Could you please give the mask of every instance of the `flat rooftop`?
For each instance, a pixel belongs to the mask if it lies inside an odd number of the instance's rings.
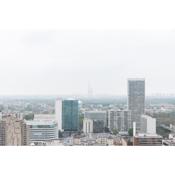
[[[145,81],[145,78],[129,78],[126,80],[131,81]]]
[[[25,123],[28,125],[50,125],[57,124],[56,121],[52,120],[33,120],[27,121],[26,119]]]
[[[34,114],[34,120],[54,120],[55,118],[55,114]]]
[[[139,133],[134,136],[136,138],[162,138],[162,136],[155,134]]]

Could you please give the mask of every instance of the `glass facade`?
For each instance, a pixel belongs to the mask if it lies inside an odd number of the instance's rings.
[[[78,100],[63,100],[62,103],[62,127],[64,130],[65,131],[78,131],[79,118],[78,111]]]

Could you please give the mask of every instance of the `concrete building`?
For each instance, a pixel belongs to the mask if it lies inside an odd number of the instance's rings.
[[[24,122],[24,121],[20,119],[15,117],[16,116],[12,116],[8,115],[10,116],[3,116],[3,117],[0,121],[0,145],[14,146],[27,145],[29,144],[29,137],[28,128]]]
[[[138,133],[138,131],[136,129],[136,122],[133,122],[133,145],[136,146],[161,146],[162,144],[162,138],[163,140],[162,136],[155,134],[151,131],[153,131],[153,129],[149,129],[148,127],[148,132],[149,130],[152,132],[148,133]],[[149,118],[146,116],[144,117],[143,118],[147,117],[145,118]],[[147,127],[144,128],[147,130]]]
[[[175,146],[175,140],[173,139],[167,139],[162,141],[163,146]]]
[[[27,126],[28,126],[29,130],[29,137],[30,143],[36,141],[47,141],[51,140],[58,139],[58,126],[56,121],[48,120],[35,120],[31,121],[25,121]]]
[[[84,118],[83,123],[83,131],[85,134],[96,133],[100,133],[104,132],[105,125],[103,120],[98,119],[100,120],[98,120],[86,118]]]
[[[129,128],[131,128],[131,112],[127,110],[110,110],[107,112],[108,122],[108,127],[110,131],[116,130],[120,132],[121,131],[128,131]]]
[[[58,123],[58,130],[63,131],[65,131],[74,132],[79,130],[79,111],[78,100],[74,100],[72,99],[68,100],[64,100],[58,99],[57,101],[56,99],[55,110],[55,114],[56,120]]]
[[[5,146],[6,145],[6,141],[5,136],[6,136],[5,129],[5,123],[4,120],[3,122],[1,118],[0,125],[0,146]]]
[[[151,117],[147,115],[142,115],[141,118],[141,127],[140,131],[141,133],[156,134],[156,119]]]
[[[104,122],[105,126],[107,126],[107,112],[105,111],[87,111],[84,113],[84,117],[88,119],[96,120],[100,120]]]
[[[175,133],[170,133],[169,136],[168,140],[167,138],[162,141],[163,145],[166,146],[175,146]]]
[[[88,133],[93,133],[93,120],[92,119],[84,118],[83,123],[83,132],[87,134]]]
[[[141,115],[144,114],[145,104],[145,79],[128,79],[128,110],[132,111],[131,112],[131,123],[136,122],[137,126],[137,130],[140,130]]]
[[[162,136],[155,134],[136,134],[133,138],[133,145],[136,146],[162,146],[162,138],[163,140]]]

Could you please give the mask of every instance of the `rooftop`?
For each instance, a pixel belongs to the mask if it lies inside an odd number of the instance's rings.
[[[51,125],[56,124],[56,121],[52,120],[30,120],[32,121],[27,120],[29,121],[25,120],[25,123],[28,125]]]
[[[140,117],[147,119],[149,119],[156,120],[156,119],[148,115],[143,115]]]
[[[145,78],[128,78],[128,81],[145,81]]]
[[[142,133],[138,133],[133,137],[138,138],[162,138],[162,136],[155,134]]]
[[[34,120],[54,120],[55,118],[55,114],[35,114],[34,116]]]

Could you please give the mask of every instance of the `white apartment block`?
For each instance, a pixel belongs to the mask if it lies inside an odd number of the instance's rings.
[[[129,131],[127,130],[131,128],[131,115],[130,111],[126,110],[110,110],[107,112],[108,120],[108,127],[111,131],[114,130],[118,130],[119,132],[122,131]]]
[[[141,118],[141,133],[154,134],[156,134],[156,119],[151,117],[151,116],[146,115],[142,115]]]
[[[83,132],[86,134],[93,133],[93,120],[92,119],[84,118],[83,123]]]

